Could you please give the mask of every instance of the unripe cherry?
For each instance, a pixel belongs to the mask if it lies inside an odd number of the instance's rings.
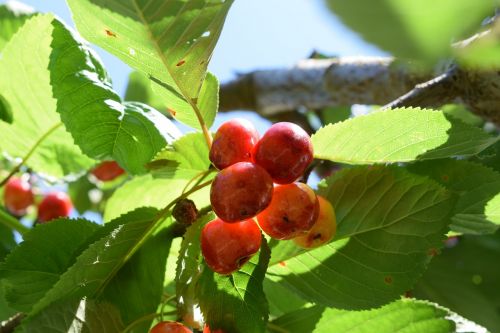
[[[318,247],[329,242],[334,236],[336,232],[336,218],[333,206],[330,202],[321,196],[317,196],[319,203],[319,214],[317,219],[312,228],[305,234],[294,238],[293,241],[299,246],[308,249]]]
[[[261,243],[261,231],[253,219],[246,220],[236,223],[227,223],[218,218],[216,218],[204,226],[201,233],[201,250],[206,263],[214,272],[225,275],[230,274],[236,271],[248,261],[253,255],[259,251]]]
[[[218,173],[211,186],[210,199],[212,207],[217,216],[227,222],[236,222],[253,217],[267,207],[271,201],[273,190],[273,185],[272,180],[268,173],[262,168],[254,163],[246,162],[239,162],[226,168]]]
[[[21,216],[25,215],[28,207],[32,205],[34,201],[34,197],[32,189],[30,184],[25,180],[21,178],[17,177],[11,177],[5,185],[4,193],[3,197],[5,206],[9,212],[17,216]]]
[[[225,122],[220,126],[215,135],[209,154],[210,161],[214,164],[215,167],[221,170],[238,162],[252,162],[252,151],[259,138],[259,134],[251,122],[245,119],[236,118]]]
[[[281,122],[273,125],[269,129],[255,146],[253,154],[254,161],[268,171],[275,183],[282,184],[292,183],[300,177],[313,160],[313,146],[309,135],[300,126],[287,122]]]
[[[150,333],[192,333],[192,331],[182,324],[178,322],[168,321],[162,321],[154,326],[150,331]]]
[[[64,192],[53,192],[46,195],[41,202],[38,207],[38,220],[42,223],[47,222],[51,220],[56,218],[67,217],[69,216],[72,208],[72,203],[68,195]]]
[[[257,215],[258,222],[263,231],[272,238],[284,240],[291,239],[303,234],[312,228],[318,216],[319,210],[319,202],[314,192],[308,185],[301,183],[291,183],[293,184],[279,185],[275,186],[271,203],[264,211]]]

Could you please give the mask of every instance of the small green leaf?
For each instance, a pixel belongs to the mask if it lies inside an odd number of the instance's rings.
[[[427,302],[412,300],[400,300],[370,311],[348,311],[331,308],[326,308],[318,305],[286,314],[271,323],[284,331],[282,332],[297,333],[309,332],[320,333],[360,333],[376,331],[378,333],[408,333],[412,332],[439,333],[455,333],[455,324],[448,317],[449,313],[444,309]]]
[[[423,60],[429,62],[433,62],[439,58],[449,56],[451,52],[451,42],[465,36],[480,26],[485,17],[494,14],[495,1],[443,0],[437,2],[432,0],[383,0],[379,1],[363,0],[327,0],[327,4],[331,9],[344,23],[357,32],[361,34],[363,38],[398,57]]]
[[[405,108],[384,111],[374,112],[365,116],[361,116],[339,123],[322,127],[312,138],[316,158],[351,164],[391,163],[443,158],[455,156],[470,156],[478,153],[496,142],[498,138],[492,137],[477,127],[465,124],[459,120],[447,116],[442,112],[416,108]]]
[[[49,65],[54,96],[57,100],[57,111],[61,114],[61,118],[77,143],[85,154],[97,159],[114,159],[131,174],[145,173],[144,165],[148,162],[162,149],[180,135],[178,129],[164,116],[156,110],[144,104],[131,102],[122,104],[120,98],[112,89],[102,65],[91,50],[72,32],[60,22],[55,19],[54,24],[53,40],[51,45],[53,49]]]
[[[143,73],[155,82],[155,89],[161,90],[166,108],[172,110],[181,121],[186,121],[187,125],[199,128],[198,121],[193,122],[194,112],[191,105],[196,105],[204,116],[206,122],[211,125],[210,118],[215,114],[209,105],[205,105],[200,99],[205,95],[210,99],[214,99],[213,80],[208,76],[209,83],[204,84],[210,93],[204,93],[202,88],[209,60],[220,34],[227,14],[232,4],[233,0],[196,0],[192,1],[182,0],[123,1],[115,0],[100,3],[90,0],[69,0],[68,3],[73,14],[73,18],[80,33],[87,39],[115,55],[133,68]]]
[[[46,224],[38,224],[35,228],[25,235],[23,242],[8,255],[0,267],[0,276],[4,282],[6,290],[6,297],[11,307],[24,312],[29,312],[33,304],[40,300],[47,291],[57,282],[59,278],[73,263],[78,252],[82,246],[86,245],[92,235],[99,227],[98,225],[82,219],[75,220],[59,219]]]
[[[409,166],[410,170],[419,174],[428,176],[459,195],[453,213],[451,228],[454,232],[473,234],[485,234],[494,233],[500,228],[500,173],[482,165],[477,163],[461,160],[441,160],[439,161],[430,161],[419,163]]]
[[[380,167],[362,168],[345,169],[328,179],[320,190],[320,194],[327,198],[334,206],[338,225],[337,234],[333,242],[286,260],[283,265],[275,264],[268,270],[268,277],[298,293],[304,299],[324,305],[345,309],[364,309],[379,306],[396,299],[407,290],[411,288],[425,269],[433,254],[441,247],[453,204],[448,192],[435,182],[424,177],[413,175],[400,168],[392,167]]]
[[[12,110],[8,101],[1,95],[0,96],[0,120],[2,120],[8,123],[12,124],[13,120]]]
[[[221,328],[223,331],[239,333],[259,333],[264,331],[268,318],[268,304],[263,289],[263,282],[270,255],[270,251],[264,238],[263,240],[261,250],[246,264],[239,271],[228,276],[223,276],[213,272],[205,264],[197,284],[197,294],[199,298],[200,308],[209,327],[214,330]]]
[[[46,307],[59,300],[73,298],[80,298],[85,296],[94,297],[99,295],[122,267],[142,245],[154,224],[157,213],[157,209],[143,208],[122,216],[105,226],[106,235],[89,246],[79,255],[74,264],[61,275],[59,279],[40,301],[35,304],[32,311],[27,319],[32,318]]]
[[[52,25],[53,17],[49,15],[39,15],[30,19],[19,30],[4,49],[0,61],[0,90],[5,100],[12,110],[13,120],[12,124],[0,122],[0,146],[2,150],[14,157],[23,157],[31,155],[25,163],[36,171],[54,177],[61,177],[66,175],[80,172],[89,168],[94,162],[82,154],[62,125],[60,117],[56,110],[56,102],[52,96],[52,89],[50,85],[50,74],[48,70],[49,58],[51,53]]]
[[[498,265],[498,259],[500,255],[500,233],[495,235],[480,236],[469,236],[448,240],[448,247],[443,250],[441,255],[434,258],[427,271],[415,287],[413,292],[414,296],[436,302],[486,327],[492,332],[500,332],[500,315],[497,308],[500,303],[500,291],[497,287],[500,276],[500,269]]]
[[[79,300],[69,300],[55,303],[44,310],[35,317],[22,322],[21,326],[16,329],[15,333],[44,333],[48,332],[59,333],[77,332],[86,333],[92,333],[96,332],[103,333],[119,333],[124,331],[124,326],[121,320],[119,311],[112,304],[86,299]]]
[[[210,166],[209,155],[209,151],[205,141],[204,136],[200,133],[191,133],[183,136],[157,155],[153,161],[147,166],[151,169],[154,176],[160,178],[177,178],[190,179],[196,176],[200,176],[202,173],[207,172]]]
[[[23,24],[28,19],[32,16],[34,12],[33,8],[30,7],[19,2],[7,2],[6,4],[0,6],[0,52],[4,48],[7,43]]]

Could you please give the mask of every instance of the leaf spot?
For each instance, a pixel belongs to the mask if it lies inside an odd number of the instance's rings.
[[[111,30],[105,29],[106,35],[110,37],[115,37],[115,38],[117,37],[116,33],[112,32]]]
[[[392,284],[393,280],[392,276],[387,276],[384,278],[384,282],[387,284]]]
[[[183,66],[181,65],[185,64],[186,61],[184,60],[179,61],[176,65],[178,67]]]

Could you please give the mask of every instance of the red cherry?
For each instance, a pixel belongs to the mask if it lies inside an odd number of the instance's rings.
[[[225,333],[224,331],[220,329],[212,330],[210,329],[208,325],[205,325],[203,331],[203,333]]]
[[[98,179],[102,181],[110,181],[117,178],[125,172],[119,165],[116,161],[106,161],[101,163],[92,170],[92,174]]]
[[[4,203],[8,211],[17,216],[22,216],[26,214],[26,210],[34,201],[34,197],[31,186],[27,181],[17,177],[11,177],[5,186],[4,193]]]
[[[70,199],[66,193],[62,192],[53,192],[46,195],[41,202],[38,207],[38,220],[43,223],[59,217],[66,217],[70,214],[72,207],[72,203]]]
[[[210,197],[212,207],[217,216],[227,222],[236,222],[253,217],[267,207],[271,200],[273,191],[273,185],[272,180],[268,173],[258,165],[248,162],[239,162],[222,170],[215,178],[211,186]]]
[[[261,241],[261,232],[254,220],[250,219],[235,223],[227,223],[218,218],[216,218],[204,226],[201,235],[201,250],[207,264],[212,270],[220,274],[226,275],[235,272],[249,260],[260,249]]]
[[[300,127],[292,123],[286,122],[281,122],[273,125],[264,135],[254,148],[253,156],[256,163],[266,169],[273,179],[274,183],[283,184],[292,183],[300,177],[313,160],[313,148],[311,140],[308,134]]]
[[[255,144],[259,141],[259,134],[251,122],[245,119],[237,118],[223,123],[216,132],[209,156],[210,160],[214,165],[216,167],[221,170],[238,162],[251,162],[253,158],[251,154]]]
[[[272,200],[267,209],[257,215],[257,219],[260,226],[265,233],[274,238],[284,240],[296,237],[310,230],[314,224],[318,216],[319,210],[319,202],[314,192],[308,185],[301,183],[291,183],[293,184],[279,185],[275,186]]]
[[[150,331],[150,333],[192,333],[192,331],[182,324],[178,322],[168,321],[162,321],[154,326]]]
[[[330,241],[334,236],[336,232],[336,218],[333,206],[328,200],[318,195],[317,197],[319,202],[319,214],[317,219],[312,228],[305,234],[294,238],[293,241],[299,246],[308,249],[318,247]]]

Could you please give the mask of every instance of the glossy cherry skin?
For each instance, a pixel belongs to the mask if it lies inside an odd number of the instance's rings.
[[[301,183],[291,183],[293,184],[279,185],[275,186],[272,200],[269,206],[264,211],[257,215],[258,222],[263,231],[272,238],[284,240],[291,239],[303,234],[312,228],[319,214],[319,202],[314,192],[308,185]]]
[[[251,122],[245,119],[236,118],[223,123],[216,132],[210,151],[209,156],[210,160],[216,168],[221,170],[238,162],[252,162],[252,152],[255,145],[259,139],[259,134]]]
[[[224,331],[220,329],[212,330],[210,329],[208,325],[205,325],[203,331],[203,333],[225,333]]]
[[[41,202],[38,207],[38,220],[42,223],[47,222],[53,219],[61,217],[69,217],[72,207],[72,203],[70,199],[66,193],[62,192],[53,192],[46,195]]]
[[[21,216],[25,215],[28,207],[32,205],[34,201],[34,197],[31,186],[27,181],[17,177],[11,177],[5,186],[4,193],[4,204],[8,211],[17,216]]]
[[[256,164],[248,162],[239,162],[226,168],[218,173],[211,186],[210,199],[212,207],[217,216],[227,222],[236,222],[253,217],[266,208],[271,201],[273,190],[273,183],[271,178],[265,170]]]
[[[92,174],[99,180],[104,181],[110,181],[115,179],[126,172],[122,169],[116,161],[106,161],[101,163],[92,170]]]
[[[192,333],[192,331],[182,324],[178,322],[168,321],[162,321],[154,326],[150,331],[150,333]]]
[[[336,218],[333,206],[330,202],[321,196],[317,196],[319,203],[319,214],[317,220],[309,231],[305,234],[294,238],[293,241],[299,246],[306,249],[315,248],[329,242],[334,236],[336,232]]]
[[[281,122],[273,125],[269,129],[255,146],[253,154],[254,161],[268,171],[275,183],[282,184],[288,184],[294,182],[302,175],[313,159],[313,146],[309,135],[300,127],[292,123],[286,122]]]
[[[236,271],[242,266],[260,249],[261,241],[261,232],[258,226],[253,219],[246,220],[236,223],[226,223],[218,217],[204,226],[201,233],[201,250],[206,263],[214,272],[225,275],[231,274]]]

